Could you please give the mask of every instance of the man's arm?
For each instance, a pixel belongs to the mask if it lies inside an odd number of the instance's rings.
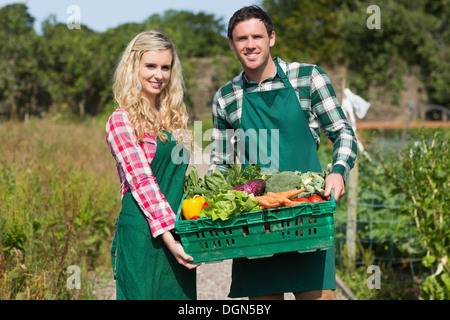
[[[325,72],[317,66],[312,72],[311,77],[311,108],[318,118],[321,128],[333,144],[332,167],[331,173],[327,178],[325,182],[325,195],[329,200],[331,197],[331,190],[333,187],[335,199],[338,200],[345,192],[345,183],[348,177],[349,171],[353,168],[357,155],[357,142],[356,137],[337,99],[329,78]]]

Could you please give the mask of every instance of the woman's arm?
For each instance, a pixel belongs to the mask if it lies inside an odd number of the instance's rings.
[[[106,127],[107,141],[113,155],[123,172],[126,180],[131,190],[132,195],[139,205],[149,223],[153,238],[174,228],[176,216],[172,209],[161,192],[150,167],[150,163],[154,156],[156,149],[156,139],[153,145],[149,145],[148,156],[143,147],[137,140],[131,123],[126,115],[123,111],[117,110],[110,118]]]

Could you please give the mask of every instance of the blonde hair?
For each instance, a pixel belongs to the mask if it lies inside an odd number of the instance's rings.
[[[164,129],[176,136],[179,142],[185,140],[184,133],[189,132],[187,128],[188,116],[184,102],[184,96],[185,88],[182,73],[182,66],[177,54],[176,48],[172,41],[162,32],[155,30],[150,30],[138,34],[129,44],[125,50],[116,68],[114,78],[113,90],[115,98],[122,110],[126,112],[130,120],[134,127],[138,141],[142,141],[144,134],[147,133],[152,134],[158,137],[163,141],[167,141],[168,137],[163,131]],[[172,55],[171,75],[168,83],[164,89],[157,98],[157,102],[162,121],[159,121],[157,116],[154,110],[156,106],[151,106],[147,98],[144,96],[139,78],[139,64],[144,53],[150,51],[163,51],[168,49]]]

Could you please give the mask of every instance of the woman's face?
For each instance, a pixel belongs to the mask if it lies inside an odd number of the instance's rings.
[[[148,51],[144,53],[141,59],[139,67],[139,79],[141,83],[143,92],[152,104],[154,107],[155,105],[157,95],[161,93],[169,82],[171,74],[172,56],[171,52],[168,49],[163,51]]]

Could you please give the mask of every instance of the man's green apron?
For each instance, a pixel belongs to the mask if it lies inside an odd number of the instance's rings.
[[[283,171],[310,171],[321,172],[317,151],[317,147],[295,92],[284,72],[276,62],[277,70],[286,88],[268,91],[246,92],[246,82],[243,78],[243,102],[240,128],[245,136],[245,150],[242,154],[241,160],[244,166],[250,163],[259,163],[262,168],[268,168]],[[335,289],[335,263],[334,248],[310,253],[291,253],[277,254],[269,258],[250,259],[244,258],[233,260],[232,273],[232,282],[229,297],[233,298],[289,292],[297,292],[315,290]],[[252,130],[260,131],[267,128],[267,135],[261,135],[247,134]],[[258,145],[258,155],[254,151],[254,144]]]
[[[153,238],[147,221],[137,202],[128,189],[122,200],[122,208],[117,223],[117,228],[111,251],[112,264],[116,283],[117,300],[173,300],[196,299],[196,270],[190,270],[179,264],[164,243],[161,236]],[[170,140],[164,143],[157,139],[157,148],[155,156],[151,163],[151,168],[161,191],[173,210],[177,212],[183,193],[183,185],[188,161],[183,161],[180,165],[173,161],[171,155],[176,142],[172,141],[170,133],[165,132]],[[180,148],[180,158],[187,154],[186,150]]]

